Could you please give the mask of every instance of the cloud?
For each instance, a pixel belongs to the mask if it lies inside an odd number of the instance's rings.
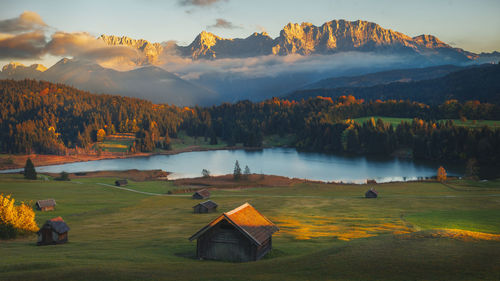
[[[126,46],[110,46],[101,40],[96,38],[90,34],[85,32],[68,33],[66,32],[57,32],[53,34],[51,39],[46,46],[45,51],[50,54],[58,56],[71,56],[77,59],[82,59],[96,62],[106,67],[122,70],[127,70],[143,64],[146,59],[143,53],[140,52],[136,49]]]
[[[229,0],[179,0],[178,4],[179,3],[182,6],[189,6],[204,7],[213,5],[217,3],[223,2],[227,2]]]
[[[319,72],[337,70],[347,71],[351,69],[361,68],[373,66],[394,65],[405,61],[405,58],[397,55],[384,55],[372,53],[354,52],[346,52],[336,54],[303,56],[298,54],[283,56],[277,56],[273,55],[245,58],[232,58],[212,60],[200,60],[194,61],[189,58],[184,58],[176,56],[166,56],[162,60],[167,62],[161,66],[169,71],[176,73],[182,78],[190,80],[197,79],[203,75],[216,73],[223,74],[229,77],[233,76],[250,78],[269,77],[275,77],[280,75],[301,72]]]
[[[209,29],[216,28],[233,29],[240,28],[242,27],[236,26],[232,23],[224,19],[220,18],[219,17],[213,25],[210,25],[206,27]]]
[[[44,50],[46,42],[45,36],[42,31],[35,31],[19,34],[0,34],[0,59],[35,59],[39,57],[44,54],[45,50]]]
[[[9,33],[16,33],[36,30],[40,30],[48,27],[47,25],[37,13],[29,11],[24,11],[19,17],[5,20],[0,20],[0,32]]]

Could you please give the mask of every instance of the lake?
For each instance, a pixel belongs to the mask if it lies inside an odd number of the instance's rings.
[[[276,175],[314,180],[356,183],[363,183],[368,179],[374,179],[378,182],[403,181],[435,176],[439,165],[430,163],[421,163],[407,159],[391,158],[370,158],[362,156],[352,157],[319,153],[299,152],[292,148],[269,148],[260,150],[223,150],[190,152],[173,155],[155,155],[147,157],[136,157],[124,159],[115,159],[73,163],[58,165],[36,167],[37,172],[45,172],[58,173],[63,171],[71,173],[78,172],[105,170],[124,170],[133,169],[146,170],[159,169],[171,172],[170,179],[197,177],[201,176],[202,169],[207,169],[214,175],[228,174],[233,173],[235,161],[238,159],[242,172],[247,165],[252,173]],[[460,173],[446,167],[448,175],[460,176]],[[21,171],[18,170],[0,171],[6,172]]]

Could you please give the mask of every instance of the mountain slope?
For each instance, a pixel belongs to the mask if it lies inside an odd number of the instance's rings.
[[[475,100],[500,104],[500,65],[484,65],[482,66],[453,72],[443,77],[432,79],[405,83],[399,82],[368,87],[344,87],[332,89],[316,89],[300,90],[286,96],[287,99],[298,100],[314,96],[336,97],[349,94],[359,98],[370,100],[383,99],[381,100],[394,99],[408,99],[428,103],[441,103],[446,100],[451,99],[456,99],[460,101]]]
[[[212,104],[216,101],[217,97],[215,93],[197,86],[184,80],[169,72],[157,67],[151,66],[124,72],[104,68],[96,64],[82,61],[78,61],[66,59],[63,59],[39,76],[39,79],[55,82],[65,83],[89,91],[123,95],[124,96],[141,98],[149,100],[155,103],[167,103],[179,105],[208,105]]]
[[[15,62],[11,62],[3,67],[0,73],[0,78],[21,79],[29,78],[34,79],[38,78],[47,68],[40,64],[33,64],[30,66],[26,66],[20,63]]]
[[[452,72],[464,69],[463,67],[452,65],[444,65],[442,66],[436,66],[424,68],[400,69],[378,72],[357,76],[350,76],[336,77],[324,79],[304,86],[302,89],[330,89],[344,87],[363,87],[372,86],[380,84],[386,84],[394,82],[407,82],[432,79],[444,76]]]

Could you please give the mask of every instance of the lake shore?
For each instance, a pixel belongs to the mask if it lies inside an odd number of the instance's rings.
[[[268,148],[269,147],[262,147],[256,148],[239,146],[223,147],[214,147],[214,148],[198,146],[191,146],[185,148],[167,151],[147,153],[137,153],[131,154],[116,152],[102,152],[99,156],[95,153],[72,155],[58,155],[36,154],[23,155],[5,154],[0,155],[0,170],[20,169],[24,167],[27,159],[30,158],[36,167],[41,166],[47,166],[89,161],[113,159],[120,159],[140,157],[146,157],[156,155],[172,155],[189,152],[223,150],[240,150],[238,149],[253,150]]]

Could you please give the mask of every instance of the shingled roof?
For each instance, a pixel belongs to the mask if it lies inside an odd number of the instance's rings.
[[[210,200],[203,202],[198,204],[192,207],[194,208],[199,205],[201,205],[207,208],[208,209],[214,208],[218,206],[216,203]]]
[[[68,226],[60,216],[55,218],[46,221],[46,222],[42,228],[46,226],[46,225],[51,227],[53,230],[59,234],[65,233],[66,232],[70,230],[70,229]]]
[[[38,206],[40,208],[54,206],[56,205],[56,203],[54,199],[47,199],[45,200],[38,200],[36,203]]]
[[[194,193],[197,194],[204,198],[206,198],[210,197],[210,192],[206,189],[201,189],[203,190],[199,190]]]
[[[265,217],[252,206],[248,202],[234,209],[221,215],[207,225],[188,239],[191,241],[199,237],[208,230],[218,224],[220,221],[225,220],[231,224],[251,240],[258,245],[262,245],[271,235],[280,229],[277,226]]]

